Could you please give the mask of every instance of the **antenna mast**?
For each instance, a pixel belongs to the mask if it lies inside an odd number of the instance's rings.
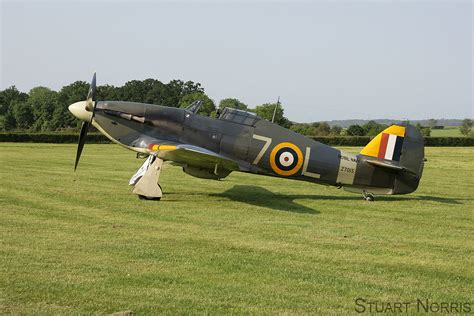
[[[280,103],[280,98],[278,95],[278,99],[274,109],[274,111],[272,119],[272,123],[274,123],[275,118],[277,109]]]

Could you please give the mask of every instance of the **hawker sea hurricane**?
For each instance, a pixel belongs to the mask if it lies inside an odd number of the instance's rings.
[[[352,192],[362,193],[365,199],[372,201],[375,195],[390,194],[407,194],[416,190],[422,174],[424,162],[424,150],[423,139],[418,129],[410,125],[392,125],[371,140],[365,148],[357,155],[344,152],[308,138],[257,116],[253,113],[226,107],[216,119],[197,114],[201,104],[198,100],[187,108],[179,108],[131,102],[96,100],[96,78],[94,74],[86,101],[81,101],[68,106],[71,113],[83,121],[79,139],[75,165],[76,170],[88,129],[91,124],[112,141],[148,158],[130,181],[134,188],[133,192],[143,199],[161,199],[162,193],[159,178],[163,162],[170,161],[182,167],[184,172],[195,177],[220,180],[234,171],[296,179],[340,187]]]

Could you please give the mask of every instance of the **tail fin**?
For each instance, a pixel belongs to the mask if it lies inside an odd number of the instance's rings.
[[[368,156],[380,158],[388,160],[400,161],[401,153],[405,135],[406,127],[397,125],[392,125],[383,131],[371,140],[368,144],[360,153],[360,154]]]
[[[423,138],[419,130],[415,127],[411,125],[404,126],[400,125],[392,125],[383,131],[371,140],[367,146],[363,148],[360,154],[367,156],[391,161],[390,163],[400,167],[401,171],[397,174],[394,185],[394,194],[400,194],[413,192],[417,188],[422,175],[424,162],[424,145]]]

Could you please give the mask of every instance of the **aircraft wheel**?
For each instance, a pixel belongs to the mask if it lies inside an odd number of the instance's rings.
[[[364,192],[363,196],[366,201],[373,202],[375,199],[374,195],[372,193]]]
[[[139,199],[142,200],[152,200],[157,201],[161,200],[161,197],[151,197],[143,195],[138,195]],[[161,191],[162,191],[162,188],[160,184],[157,185],[159,186]]]
[[[142,200],[153,200],[157,201],[161,200],[161,197],[151,197],[142,195],[138,195],[139,199]]]

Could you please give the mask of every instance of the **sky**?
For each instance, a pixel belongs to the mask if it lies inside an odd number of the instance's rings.
[[[450,118],[473,117],[473,6],[471,1],[228,1],[157,1],[151,2],[129,1],[0,1],[1,34],[0,41],[0,90],[14,85],[23,92],[41,84],[56,90],[77,80],[90,81],[93,71],[97,71],[98,84],[122,85],[128,80],[152,78],[165,82],[175,79],[190,80],[201,83],[209,96],[216,102],[227,97],[235,97],[252,107],[280,98],[287,116],[291,121],[306,122],[339,119],[373,119],[380,118],[403,119]]]

